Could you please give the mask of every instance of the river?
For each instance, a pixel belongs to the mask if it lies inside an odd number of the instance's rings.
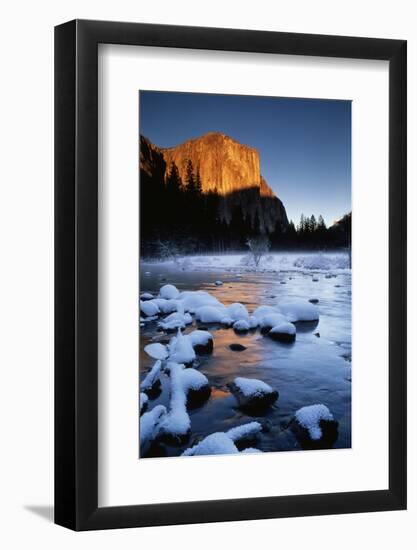
[[[178,264],[170,263],[141,263],[140,290],[157,294],[163,284],[171,283],[181,290],[206,290],[226,305],[236,302],[244,304],[250,312],[260,305],[278,305],[282,298],[294,297],[319,300],[318,305],[320,316],[318,324],[297,324],[297,336],[294,344],[279,343],[261,334],[258,329],[240,336],[231,328],[213,325],[206,327],[214,336],[214,350],[212,355],[199,356],[194,367],[206,375],[212,387],[211,396],[204,405],[190,412],[192,433],[189,442],[184,446],[154,445],[146,456],[177,456],[193,443],[214,432],[221,431],[257,419],[238,409],[235,397],[227,390],[227,384],[238,376],[261,379],[279,392],[279,399],[261,418],[267,420],[270,430],[259,435],[256,447],[263,451],[289,451],[300,450],[300,446],[293,432],[288,426],[296,410],[307,405],[322,403],[328,407],[339,424],[338,437],[333,448],[349,448],[351,443],[351,273],[349,269],[318,269],[292,268],[292,263],[280,262],[284,269],[271,268],[259,272],[232,269],[226,264],[222,267],[216,267],[216,262],[211,260],[206,267],[200,262]],[[154,362],[142,349],[150,342],[167,342],[170,336],[158,331],[156,321],[145,324],[140,330],[140,378],[146,373]],[[150,410],[159,403],[169,407],[169,380],[166,376],[162,378],[162,391],[156,399],[148,401]],[[247,349],[240,352],[232,351],[228,346],[233,343],[243,344]],[[195,321],[183,333],[187,333],[198,327]],[[220,287],[213,284],[219,280],[223,282]]]

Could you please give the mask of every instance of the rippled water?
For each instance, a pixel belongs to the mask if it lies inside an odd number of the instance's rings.
[[[152,448],[150,456],[160,455],[175,456],[204,436],[256,419],[237,408],[237,402],[225,386],[237,376],[261,379],[280,392],[278,402],[261,418],[270,420],[271,431],[261,434],[256,447],[264,451],[300,450],[300,446],[288,425],[296,410],[303,406],[319,403],[326,404],[339,424],[339,434],[334,448],[347,448],[351,446],[351,276],[349,271],[339,272],[336,278],[325,278],[324,273],[318,273],[319,282],[312,282],[313,272],[247,273],[240,277],[229,271],[184,271],[174,267],[141,264],[141,291],[157,292],[162,284],[172,283],[180,290],[207,290],[226,305],[236,302],[242,302],[250,312],[260,305],[277,305],[282,297],[319,298],[320,320],[317,325],[298,324],[295,344],[279,343],[261,335],[259,330],[238,336],[231,328],[208,326],[214,337],[214,353],[209,356],[198,356],[196,367],[207,376],[212,387],[211,397],[203,406],[190,412],[192,433],[188,444],[182,447],[160,446]],[[154,362],[142,349],[151,341],[167,341],[170,337],[158,331],[156,322],[149,322],[140,331],[140,372],[141,378]],[[169,378],[162,378],[162,393],[149,403],[151,409],[157,404],[169,405]],[[234,352],[228,346],[233,343],[240,343],[247,347],[246,351]],[[195,321],[185,332],[197,329]],[[214,281],[221,279],[223,286],[215,286]]]

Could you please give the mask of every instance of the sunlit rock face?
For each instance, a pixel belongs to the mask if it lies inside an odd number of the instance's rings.
[[[146,175],[155,174],[159,176],[163,170],[166,178],[173,161],[178,168],[183,184],[186,180],[186,175],[188,160],[192,162],[194,174],[199,172],[203,193],[215,192],[223,198],[220,207],[221,217],[229,223],[234,209],[238,204],[242,210],[243,214],[253,220],[258,219],[262,231],[273,232],[278,222],[283,229],[287,227],[288,221],[284,205],[269,186],[262,176],[260,169],[260,157],[257,149],[239,143],[227,135],[217,132],[210,132],[197,138],[189,140],[177,146],[166,148],[159,148],[151,143],[147,138],[141,137],[140,164],[141,172]]]
[[[202,183],[203,192],[215,191],[219,194],[224,196],[238,190],[259,186],[261,180],[259,155],[256,149],[239,143],[222,133],[210,132],[200,137],[188,141],[175,147],[161,149],[168,167],[172,161],[177,165],[182,179],[186,179],[186,170],[188,159],[192,162],[194,170],[199,170]]]

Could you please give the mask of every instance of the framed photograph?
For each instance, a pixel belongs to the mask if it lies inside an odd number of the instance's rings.
[[[55,394],[55,523],[76,530],[86,530],[406,509],[406,41],[394,40],[76,20],[55,27],[55,247],[56,267]]]

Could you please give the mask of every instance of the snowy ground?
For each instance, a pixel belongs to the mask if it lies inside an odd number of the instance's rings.
[[[189,334],[199,328],[213,335],[214,349],[213,354],[197,356],[192,366],[209,380],[212,394],[203,405],[189,411],[191,432],[189,440],[179,445],[162,444],[152,448],[146,456],[178,456],[213,433],[227,433],[230,429],[256,420],[269,425],[270,429],[260,433],[254,446],[263,452],[274,451],[300,450],[300,445],[289,426],[297,410],[315,404],[322,404],[327,407],[339,424],[338,438],[332,447],[346,448],[351,446],[351,278],[348,255],[343,252],[324,254],[274,254],[266,258],[257,271],[250,265],[244,265],[243,254],[189,257],[175,262],[141,263],[141,292],[148,292],[155,297],[164,285],[173,284],[180,292],[201,290],[209,293],[234,315],[239,315],[239,308],[229,306],[236,303],[242,304],[251,317],[261,305],[276,308],[294,299],[318,300],[319,321],[297,325],[296,341],[292,344],[278,342],[261,334],[261,327],[241,333],[217,323],[208,325],[197,320],[192,312],[192,323],[184,325],[183,334]],[[240,409],[228,385],[238,377],[260,380],[280,393],[276,403],[260,416]],[[140,380],[144,381],[159,352],[157,348],[153,348],[157,355],[151,358],[145,351],[145,346],[158,342],[166,345],[173,336],[161,331],[161,317],[143,323],[140,332]],[[170,377],[163,373],[159,392],[148,399],[148,412],[160,405],[170,410]],[[242,344],[246,349],[240,352],[232,351],[230,344]],[[161,302],[168,310],[172,302]],[[194,299],[191,295],[186,303],[191,304]],[[176,298],[167,295],[167,300]]]
[[[339,252],[281,252],[266,254],[261,260],[259,267],[255,268],[248,254],[244,253],[212,255],[202,255],[179,257],[175,260],[171,260],[162,262],[145,262],[143,266],[155,264],[172,268],[175,267],[186,270],[211,271],[223,270],[240,273],[257,271],[262,272],[297,271],[311,270],[319,272],[329,272],[333,273],[349,269],[349,254],[345,251]]]

